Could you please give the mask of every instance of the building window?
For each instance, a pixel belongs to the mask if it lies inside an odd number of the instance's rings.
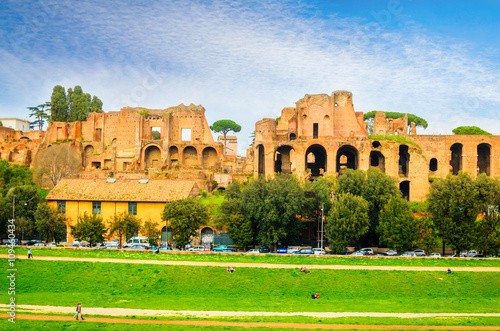
[[[57,209],[58,213],[63,214],[65,214],[66,210],[66,205],[65,201],[57,201]]]
[[[318,137],[318,123],[313,123],[313,139],[317,139]]]
[[[136,216],[137,214],[137,203],[135,202],[129,202],[128,205],[128,211],[130,215],[132,215]]]
[[[92,202],[92,213],[95,215],[101,215],[101,202]]]

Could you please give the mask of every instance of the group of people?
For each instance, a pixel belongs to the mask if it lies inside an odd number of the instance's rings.
[[[80,315],[81,320],[84,320],[82,313],[82,310],[81,303],[78,303],[76,307],[76,314],[72,317],[76,317],[76,320],[78,320],[78,316]]]
[[[235,269],[229,266],[228,265],[226,272],[228,273],[232,273],[236,270]]]
[[[313,292],[312,297],[312,299],[319,299],[320,297],[320,295],[318,293],[314,294]]]
[[[301,267],[300,270],[300,272],[309,273],[310,271],[305,268],[306,267]]]

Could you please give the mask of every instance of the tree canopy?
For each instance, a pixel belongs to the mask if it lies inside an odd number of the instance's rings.
[[[179,200],[170,202],[165,205],[162,219],[167,221],[168,227],[172,229],[173,236],[177,245],[185,246],[190,242],[191,238],[197,234],[197,232],[201,226],[207,224],[209,220],[209,212],[207,207],[198,201],[191,198],[186,198]]]
[[[30,122],[30,129],[34,130],[38,126],[38,130],[42,130],[44,125],[46,121],[50,119],[50,117],[47,113],[47,110],[50,110],[51,103],[50,102],[46,102],[44,103],[34,107],[27,107],[31,112],[28,117],[34,117],[35,121]]]
[[[51,98],[51,104],[50,108],[51,110],[51,122],[66,122],[68,119],[68,106],[66,93],[65,88],[60,85],[56,85],[53,89],[53,92]]]
[[[236,132],[234,133],[240,132],[241,128],[241,126],[234,122],[235,121],[224,119],[226,120],[219,120],[213,123],[213,125],[209,128],[213,131],[218,133],[222,133],[224,136],[224,154],[226,154],[226,137],[227,133],[231,131]]]
[[[58,242],[62,241],[66,239],[66,224],[67,220],[64,214],[59,214],[55,208],[52,208],[45,203],[40,203],[35,213],[35,223],[37,231],[40,233],[46,242],[53,241]]]
[[[131,238],[134,234],[138,233],[141,227],[141,222],[137,217],[126,212],[121,212],[112,216],[110,223],[110,227],[109,232],[110,236],[117,236],[119,240],[119,247],[121,248],[123,240],[124,242]]]
[[[104,235],[107,231],[107,230],[102,217],[98,215],[93,214],[89,214],[85,212],[83,215],[78,217],[76,225],[70,227],[72,236],[79,239],[90,242],[91,247],[93,243],[102,243],[104,240]]]
[[[452,130],[452,132],[456,135],[491,135],[491,133],[487,132],[476,126],[461,126]]]
[[[68,88],[67,93],[66,93],[65,88],[60,85],[54,87],[51,100],[51,122],[66,122],[85,121],[91,112],[103,113],[102,107],[104,103],[96,96],[92,97],[89,93],[84,93],[82,88],[78,85],[73,88]]]
[[[41,185],[43,178],[48,178],[54,186],[63,178],[74,176],[82,170],[82,165],[81,155],[68,145],[66,144],[56,144],[38,152],[33,164],[35,181]]]
[[[414,122],[415,123],[417,127],[427,128],[428,124],[426,120],[422,118],[412,114],[407,114],[408,116],[408,123]],[[384,112],[386,116],[386,118],[395,119],[403,117],[406,113],[394,112]],[[374,119],[377,112],[376,110],[372,111],[364,114],[364,120],[366,121],[372,119]]]

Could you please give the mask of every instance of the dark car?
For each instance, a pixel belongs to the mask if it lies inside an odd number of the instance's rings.
[[[311,249],[307,248],[303,248],[298,251],[294,252],[294,254],[308,254],[313,255],[314,253],[315,252]]]
[[[270,249],[266,246],[262,246],[260,247],[259,248],[259,253],[269,253],[270,251]]]
[[[31,240],[27,242],[23,245],[30,246],[32,246],[38,243],[42,243],[41,242],[40,240]]]

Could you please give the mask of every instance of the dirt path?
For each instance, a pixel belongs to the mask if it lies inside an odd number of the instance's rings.
[[[35,256],[35,260],[58,261],[87,262],[122,263],[137,264],[173,265],[225,267],[229,265],[235,268],[277,268],[292,269],[299,268],[299,265],[281,264],[250,263],[214,262],[173,261],[147,260],[112,259],[84,258]],[[350,265],[305,265],[309,269],[326,269],[349,270],[390,270],[413,271],[434,271],[445,272],[447,267],[396,266],[372,266]],[[453,267],[452,271],[487,272],[500,272],[500,267]],[[28,259],[23,255],[18,255],[15,259]],[[0,254],[0,258],[7,258],[7,254]]]
[[[273,312],[253,311],[249,312],[241,311],[190,311],[138,309],[122,308],[105,308],[83,307],[84,314],[94,315],[113,316],[173,316],[223,317],[262,316],[278,316],[282,317],[301,316],[324,318],[349,317],[380,317],[413,318],[436,317],[500,317],[500,313],[490,313],[486,314],[482,313],[388,313],[366,312]],[[57,313],[74,314],[74,307],[28,305],[17,305],[16,307],[24,312],[36,313],[41,314],[50,312]],[[4,304],[0,304],[0,308],[7,308],[8,306]]]
[[[387,330],[500,330],[499,326],[440,326],[418,325],[358,325],[336,324],[314,324],[292,323],[276,323],[254,322],[232,322],[210,321],[170,321],[148,320],[125,319],[109,318],[95,318],[91,317],[87,318],[83,321],[76,321],[70,316],[29,315],[24,315],[16,314],[16,320],[62,321],[73,321],[77,323],[99,322],[104,323],[143,324],[170,325],[210,326],[216,326],[239,327],[247,328],[251,327],[280,328],[313,329],[347,329],[364,330],[368,329]],[[7,318],[7,315],[3,313],[2,318]]]

